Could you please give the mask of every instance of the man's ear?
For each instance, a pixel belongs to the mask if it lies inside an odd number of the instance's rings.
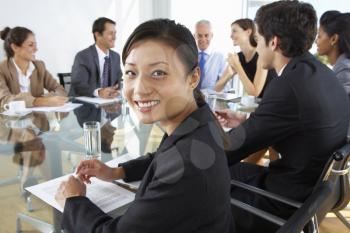
[[[96,33],[95,31],[94,36],[97,41],[97,38],[101,36],[101,33],[97,32]]]
[[[280,40],[277,36],[274,36],[270,41],[269,43],[273,51],[277,50],[278,48],[279,50]]]
[[[199,67],[196,67],[192,73],[189,78],[189,82],[191,89],[195,89],[198,85],[200,80],[200,71]]]

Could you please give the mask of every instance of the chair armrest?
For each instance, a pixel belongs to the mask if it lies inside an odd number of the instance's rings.
[[[332,192],[332,187],[331,182],[327,181],[320,184],[312,194],[308,197],[304,203],[288,220],[276,233],[290,233],[301,232],[306,224],[308,223],[313,216],[315,216],[316,212],[323,202],[329,197]]]
[[[298,202],[288,198],[284,197],[280,195],[269,192],[253,186],[245,184],[245,183],[239,181],[233,180],[231,180],[231,185],[233,185],[239,187],[243,189],[248,190],[261,195],[286,204],[292,206],[296,208],[300,208],[302,204],[303,203]]]
[[[281,226],[285,224],[286,222],[287,221],[279,217],[265,211],[257,208],[238,200],[234,199],[231,198],[231,204],[249,212],[262,218],[266,220],[274,223],[277,225]]]

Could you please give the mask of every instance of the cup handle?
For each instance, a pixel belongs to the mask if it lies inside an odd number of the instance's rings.
[[[9,106],[10,105],[6,104],[2,107],[7,111],[9,110]]]

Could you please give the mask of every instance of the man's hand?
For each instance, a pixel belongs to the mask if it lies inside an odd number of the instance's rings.
[[[215,111],[215,114],[220,124],[224,127],[230,128],[234,128],[236,127],[246,120],[246,114],[243,114],[231,111],[230,109],[223,109],[225,110]]]
[[[116,85],[111,87],[101,88],[102,89],[98,90],[98,93],[99,97],[103,98],[110,99],[117,97],[119,95],[118,86],[119,85]]]

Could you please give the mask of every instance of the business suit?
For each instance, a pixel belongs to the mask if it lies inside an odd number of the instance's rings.
[[[81,51],[76,55],[72,69],[71,76],[71,88],[69,94],[71,96],[88,96],[92,97],[95,90],[101,87],[100,74],[103,70],[103,68],[99,67],[99,60],[97,51],[95,45],[91,45],[91,46]],[[122,76],[120,65],[120,58],[119,54],[109,49],[109,53],[111,65],[111,71],[108,82],[108,86],[113,86],[118,84],[120,89],[120,84]]]
[[[336,76],[341,84],[344,86],[345,90],[348,95],[348,96],[350,100],[350,59],[346,57],[346,55],[345,54],[341,54],[336,61],[335,66],[334,64],[333,71],[335,72]]]
[[[17,71],[12,59],[7,59],[0,63],[0,104],[1,108],[7,103],[18,100],[24,100],[26,103],[26,107],[32,107],[34,102],[35,98],[44,95],[44,89],[50,92],[49,94],[55,95],[66,96],[67,94],[64,89],[52,76],[46,69],[44,63],[41,61],[33,61],[35,68],[33,72],[30,77],[30,93],[26,92],[21,93],[20,88],[19,80]]]
[[[243,124],[229,132],[232,144],[231,150],[227,152],[227,156],[232,178],[240,180],[292,199],[302,201],[310,194],[326,163],[333,151],[342,145],[345,141],[350,113],[348,100],[344,89],[337,80],[333,72],[307,52],[301,56],[291,59],[280,76],[272,80],[266,90],[261,103],[255,112]],[[232,188],[231,195],[236,198],[245,200],[283,217],[288,216],[293,212],[285,206],[270,202],[261,196],[244,194],[236,188]],[[280,154],[282,158],[271,162],[268,168],[237,163],[250,154],[268,146],[273,146]],[[247,223],[246,227],[258,226],[260,229],[250,229],[249,232],[258,232],[262,229],[266,232],[274,232],[275,227],[267,228],[272,225],[246,214],[233,207],[234,217],[241,223]],[[244,218],[244,222],[239,221]]]
[[[163,137],[160,147],[156,152],[125,163],[121,164],[125,171],[125,181],[143,180],[137,192],[135,199],[123,217],[116,219],[112,219],[97,208],[85,197],[73,197],[66,200],[62,223],[62,227],[70,232],[113,232],[134,233],[139,232],[146,233],[163,232],[167,233],[174,232],[182,233],[193,232],[229,232],[232,221],[229,203],[229,173],[223,148],[219,136],[219,128],[214,122],[214,118],[206,104],[195,111],[176,128],[172,135]]]

